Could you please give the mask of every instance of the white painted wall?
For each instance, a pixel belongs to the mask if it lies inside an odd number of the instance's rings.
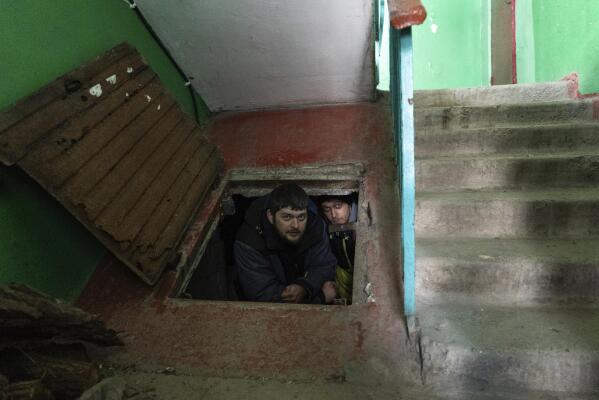
[[[374,91],[373,29],[372,0],[138,0],[136,4],[186,73],[194,78],[193,85],[212,111],[267,108],[299,105],[365,101],[372,99]]]

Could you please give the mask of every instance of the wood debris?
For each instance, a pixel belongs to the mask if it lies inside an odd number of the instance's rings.
[[[103,346],[123,345],[116,332],[108,328],[96,317],[60,300],[53,298],[22,284],[11,284],[0,288],[0,400],[43,399],[76,399],[86,390],[101,381],[98,365],[88,357],[86,345],[91,344]]]

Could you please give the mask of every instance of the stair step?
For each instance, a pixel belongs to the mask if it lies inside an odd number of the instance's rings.
[[[509,85],[499,85],[487,87],[431,90],[423,90],[415,91],[414,96],[414,103],[416,108],[457,106],[507,104],[512,103],[541,102],[561,100],[572,98],[577,89],[576,83],[572,81],[559,81],[555,82]]]
[[[440,390],[446,398],[533,399],[599,399],[599,99],[571,99],[576,89],[574,81],[545,85],[511,85],[500,87],[434,91],[415,94],[416,154],[416,273],[417,315],[420,322],[423,371],[427,384]]]
[[[550,391],[542,391],[526,390],[521,388],[495,387],[486,386],[475,390],[462,387],[459,382],[455,383],[449,382],[442,382],[444,384],[432,385],[428,388],[428,392],[433,393],[445,400],[541,400],[597,400],[596,394],[579,394],[573,395],[569,393]],[[421,399],[418,397],[408,397],[412,400],[416,400]],[[437,399],[437,397],[427,399],[430,400]]]
[[[571,303],[575,302],[588,305],[599,305],[599,239],[560,240],[556,239],[493,239],[459,238],[457,239],[418,239],[416,250],[416,292],[419,298],[441,302],[449,297],[454,298],[475,299],[481,304],[525,305]]]
[[[591,122],[599,119],[599,99],[564,101],[523,104],[513,104],[477,107],[442,107],[425,109],[415,113],[415,122],[416,132],[426,133],[430,131],[473,128],[487,128],[526,125],[546,125],[569,122]]]
[[[599,396],[599,312],[591,308],[551,307],[515,308],[509,307],[482,307],[478,305],[450,304],[427,304],[421,303],[417,305],[421,331],[421,345],[424,363],[424,372],[427,382],[440,384],[457,385],[470,388],[502,387],[575,393],[593,393]]]
[[[599,235],[599,189],[580,189],[556,189],[519,191],[431,192],[416,192],[416,205],[415,228],[417,238],[470,237],[488,238],[501,237],[552,237],[577,238]]]
[[[444,130],[430,131],[426,133],[416,132],[416,158],[446,156],[473,155],[506,153],[511,154],[588,152],[595,148],[594,154],[599,154],[599,123],[564,123],[551,125],[470,129],[456,130]]]
[[[432,191],[455,190],[469,190],[501,188],[518,188],[581,187],[599,184],[599,155],[537,154],[535,155],[507,155],[444,157],[417,160],[416,165],[417,190]]]

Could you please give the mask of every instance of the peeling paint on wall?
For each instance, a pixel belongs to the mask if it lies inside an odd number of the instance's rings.
[[[113,85],[115,85],[117,81],[117,79],[116,74],[113,74],[105,79],[107,82]]]
[[[364,291],[367,296],[367,302],[370,303],[375,303],[376,301],[375,297],[374,296],[374,291],[373,286],[371,282],[368,282],[364,290]]]
[[[102,95],[102,88],[101,84],[97,84],[95,85],[89,89],[89,92],[92,96],[99,97]]]

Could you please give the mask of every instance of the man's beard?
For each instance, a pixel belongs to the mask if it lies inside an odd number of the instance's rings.
[[[285,243],[291,246],[297,246],[300,244],[305,232],[302,232],[298,230],[294,231],[288,231],[284,233],[281,232],[278,228],[279,227],[275,227],[275,229],[280,239]],[[288,233],[292,233],[294,232],[298,234],[299,235],[295,236],[294,235],[294,240],[290,240],[287,236]]]

